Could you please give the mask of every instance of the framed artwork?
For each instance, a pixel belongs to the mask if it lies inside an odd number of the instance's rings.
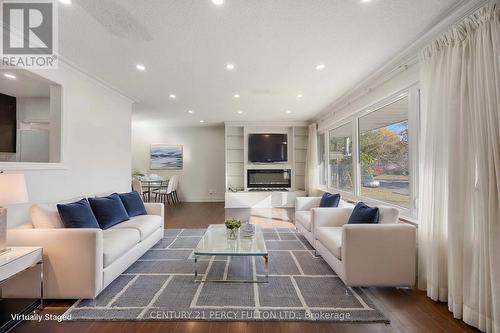
[[[155,145],[151,145],[150,154],[150,170],[177,170],[183,168],[183,146],[175,145],[168,145],[159,144]]]

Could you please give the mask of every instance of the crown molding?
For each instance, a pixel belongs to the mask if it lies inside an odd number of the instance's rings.
[[[335,112],[344,108],[360,98],[398,74],[417,64],[419,51],[433,40],[451,28],[452,26],[471,14],[489,2],[489,0],[461,0],[440,16],[432,27],[403,49],[382,66],[374,71],[343,94],[318,113],[312,120],[323,121],[332,116]]]
[[[248,126],[275,127],[300,127],[307,126],[311,123],[307,121],[251,121],[228,121],[223,123],[226,127],[231,126]]]

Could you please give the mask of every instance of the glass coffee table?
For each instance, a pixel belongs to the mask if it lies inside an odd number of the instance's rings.
[[[236,240],[231,240],[227,238],[226,232],[226,228],[224,224],[213,224],[208,227],[204,235],[198,244],[194,251],[195,263],[195,282],[231,282],[268,283],[269,267],[269,262],[268,253],[262,231],[259,226],[255,226],[255,234],[251,237],[242,237],[240,234]],[[251,280],[212,280],[206,279],[207,272],[203,279],[198,279],[198,273],[197,264],[200,256],[236,256],[261,257],[264,259],[265,273],[265,280],[258,280],[258,278]]]

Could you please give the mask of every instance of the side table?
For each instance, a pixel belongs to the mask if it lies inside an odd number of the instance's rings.
[[[11,314],[20,314],[19,318],[38,308],[39,310],[43,309],[43,249],[40,247],[9,247],[9,249],[0,255],[0,287],[5,282],[14,278],[19,274],[38,265],[40,269],[40,300],[26,299],[0,299],[0,333],[8,331],[23,320],[13,318]]]

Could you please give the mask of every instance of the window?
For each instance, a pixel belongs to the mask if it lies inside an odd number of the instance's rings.
[[[365,116],[359,118],[359,144],[360,184],[360,192],[361,196],[370,198],[407,208],[410,208],[410,177],[408,135],[408,113],[409,105],[407,96],[399,100]]]
[[[322,133],[318,135],[318,164],[319,180],[319,184],[322,185],[326,185],[326,158],[325,139],[325,135],[326,134]]]
[[[352,146],[352,125],[350,123],[329,131],[329,186],[341,190],[352,192],[354,188],[353,175]]]
[[[324,149],[327,153],[326,162],[326,176],[328,190],[335,193],[342,190],[344,196],[353,200],[366,202],[369,206],[387,205],[397,207],[405,218],[415,220],[418,210],[417,204],[418,190],[418,161],[419,111],[420,99],[418,84],[407,88],[345,118],[341,127],[338,123],[324,129]]]

